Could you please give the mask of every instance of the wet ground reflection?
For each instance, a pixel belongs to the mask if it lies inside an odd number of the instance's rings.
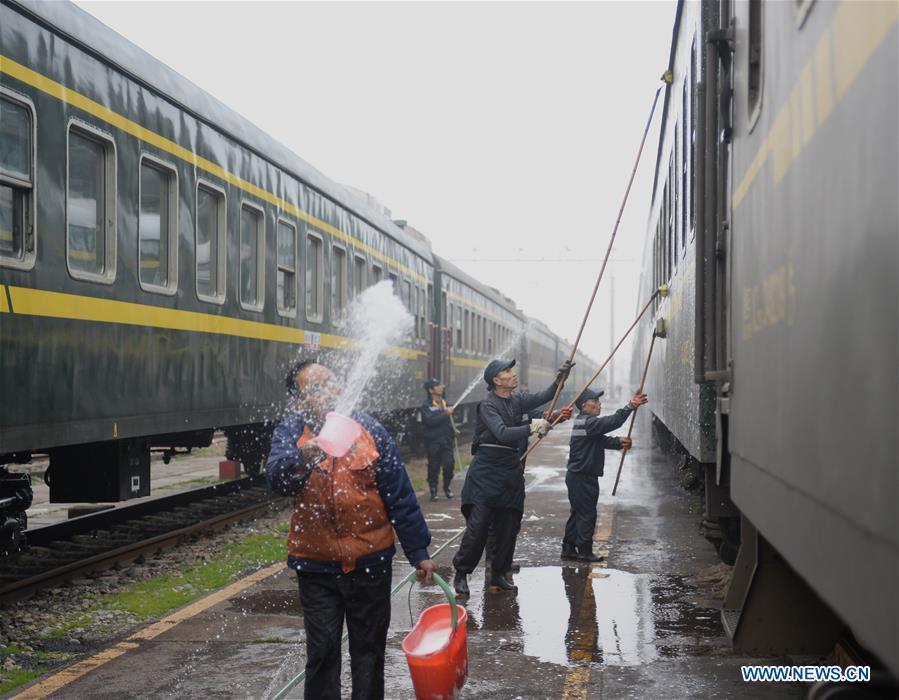
[[[559,567],[524,567],[515,577],[519,590],[518,595],[486,593],[479,576],[472,577],[472,595],[467,604],[470,629],[509,632],[499,640],[503,650],[522,653],[545,662],[567,666],[601,662],[609,666],[635,666],[701,649],[709,639],[720,636],[721,630],[716,613],[689,603],[690,590],[679,577],[635,574],[617,570],[570,565]]]

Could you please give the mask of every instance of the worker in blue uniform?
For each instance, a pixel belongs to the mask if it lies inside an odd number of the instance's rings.
[[[456,432],[452,419],[453,406],[447,404],[444,395],[444,386],[438,379],[430,378],[423,385],[428,397],[419,409],[424,427],[424,440],[426,444],[428,459],[428,481],[430,489],[430,500],[434,502],[437,498],[438,483],[441,471],[443,476],[443,490],[447,500],[453,497],[451,486],[455,464],[453,449]]]
[[[490,586],[491,590],[512,591],[518,590],[507,576],[511,568],[517,533],[520,529],[524,500],[524,472],[521,462],[530,435],[546,436],[552,421],[543,418],[531,420],[527,413],[552,399],[558,384],[570,371],[572,364],[566,361],[560,369],[554,383],[540,393],[517,392],[518,378],[514,370],[515,360],[496,360],[490,362],[483,373],[489,396],[478,404],[475,432],[472,445],[473,459],[468,469],[462,491],[462,512],[466,519],[466,529],[453,562],[456,571],[454,581],[455,590],[461,595],[469,594],[467,577],[477,565],[483,553],[490,525],[494,528],[496,544],[490,564]],[[572,412],[565,407],[549,419],[568,419]]]
[[[633,410],[648,401],[646,394],[636,393],[629,403],[611,415],[600,417],[601,407],[600,398],[605,392],[587,389],[576,401],[576,406],[580,411],[572,427],[566,477],[566,483],[571,510],[570,516],[566,524],[562,547],[562,559],[597,562],[604,558],[593,553],[592,544],[596,525],[599,490],[599,479],[604,473],[605,449],[628,450],[633,444],[629,437],[614,437],[606,434],[623,425]]]

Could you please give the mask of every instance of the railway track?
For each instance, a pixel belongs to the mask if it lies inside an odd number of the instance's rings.
[[[101,570],[174,546],[187,535],[221,528],[266,510],[284,499],[272,496],[263,477],[259,476],[164,496],[27,531],[28,549],[0,561],[0,602],[8,602],[28,597],[37,590],[57,585],[74,577]]]

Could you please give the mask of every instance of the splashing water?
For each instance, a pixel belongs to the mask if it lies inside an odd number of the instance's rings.
[[[394,292],[392,283],[387,279],[363,291],[350,305],[346,319],[341,325],[352,340],[353,353],[342,378],[343,390],[335,411],[347,417],[358,404],[372,378],[384,363],[384,350],[408,338],[413,327],[413,319]]]
[[[527,326],[512,338],[498,355],[494,359],[503,359],[508,357],[526,332]],[[480,384],[483,383],[483,373],[479,373],[473,379],[469,385],[455,401],[455,405],[461,405],[466,397]]]

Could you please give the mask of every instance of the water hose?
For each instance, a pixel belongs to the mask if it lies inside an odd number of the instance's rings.
[[[281,700],[286,697],[288,692],[300,683],[304,681],[306,674],[305,669],[287,683],[271,700]],[[410,573],[392,588],[390,595],[391,598],[407,584],[415,580],[416,576],[416,571],[414,568]],[[447,546],[456,540],[465,532],[465,528],[463,527],[433,552],[430,559],[435,559]],[[449,587],[445,580],[434,573],[434,579],[446,594]],[[453,628],[454,630],[456,625],[457,612],[454,605],[452,605],[454,623]],[[341,645],[348,640],[348,632],[342,636]],[[453,593],[453,602],[455,602],[455,597]]]
[[[636,392],[641,395],[643,392],[650,365],[650,362],[655,341],[659,334],[654,331],[651,341],[644,370],[639,388]],[[622,470],[623,465],[627,450],[622,451],[622,452],[612,493],[613,496],[616,495],[618,485]],[[634,408],[627,435],[630,439],[639,407]]]
[[[286,696],[288,692],[305,679],[306,674],[305,669],[288,682],[271,700],[283,700]],[[454,542],[465,533],[466,528],[462,527],[447,540],[437,548],[431,556],[432,560],[436,558],[445,548]],[[393,587],[390,594],[391,598],[407,584],[415,580],[416,570],[413,569],[406,577]],[[449,588],[445,581],[434,572],[434,579],[446,593]],[[348,640],[348,632],[342,636],[341,645]]]
[[[580,341],[595,300],[614,243],[625,206],[627,202],[648,134],[661,90],[672,82],[673,78],[670,71],[666,71],[661,78],[664,84],[658,87],[655,94],[649,116],[644,129],[637,155],[618,213],[607,249],[591,296],[576,338],[572,346],[568,360],[569,364],[573,362]],[[559,380],[549,410],[548,414],[552,415],[567,378],[564,374]]]

